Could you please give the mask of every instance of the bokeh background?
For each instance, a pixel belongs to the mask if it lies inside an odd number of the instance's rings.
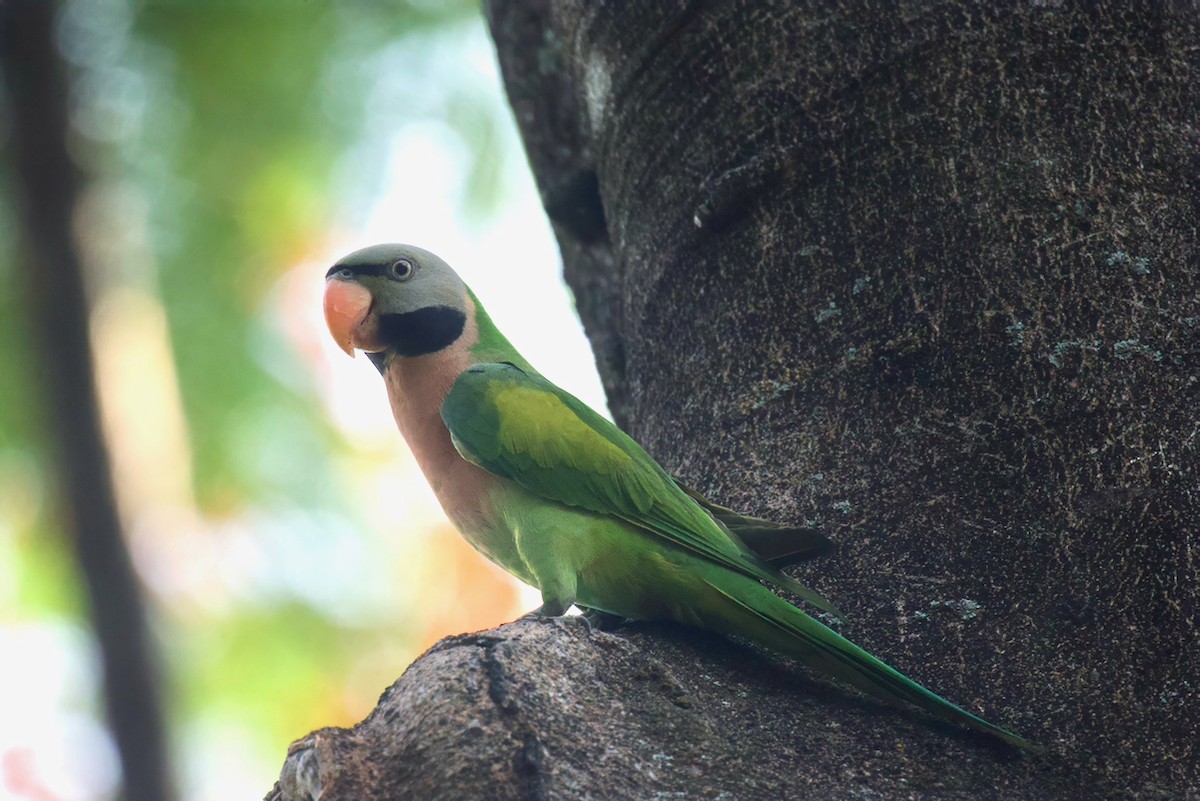
[[[165,664],[171,748],[182,798],[192,801],[261,797],[275,779],[289,741],[321,726],[353,725],[416,656],[442,636],[494,626],[536,606],[536,599],[478,556],[448,526],[392,423],[379,377],[365,359],[348,360],[329,340],[319,308],[324,271],[345,252],[381,241],[407,241],[436,251],[459,269],[515,344],[550,378],[600,409],[604,403],[591,356],[560,278],[559,259],[518,141],[482,19],[474,2],[72,0],[60,6],[57,46],[70,66],[72,149],[88,183],[74,216],[92,293],[91,330],[104,418],[123,522]],[[88,626],[85,598],[57,508],[44,400],[39,397],[22,294],[11,150],[4,148],[0,184],[0,801],[87,801],[116,798],[120,767],[104,722],[96,644]],[[12,130],[0,95],[0,147]]]

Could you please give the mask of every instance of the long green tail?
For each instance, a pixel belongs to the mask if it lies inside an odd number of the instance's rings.
[[[767,635],[761,638],[763,645],[800,660],[887,702],[904,701],[949,721],[989,733],[1025,750],[1040,753],[1043,749],[1014,733],[991,723],[961,708],[925,688],[757,583],[749,598],[739,598],[710,582],[710,586],[734,604],[768,625]]]

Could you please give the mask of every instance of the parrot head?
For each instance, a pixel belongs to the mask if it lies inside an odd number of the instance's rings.
[[[355,349],[363,350],[379,365],[388,355],[419,356],[440,351],[455,342],[463,333],[467,321],[468,293],[465,285],[452,268],[436,255],[420,248],[397,244],[384,244],[361,249],[338,261],[326,274],[324,309],[327,324],[334,339],[342,350],[353,357]]]

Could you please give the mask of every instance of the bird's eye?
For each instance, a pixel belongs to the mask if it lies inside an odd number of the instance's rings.
[[[344,267],[337,272],[336,275],[339,278],[348,280],[353,278],[353,272],[349,267]]]
[[[405,281],[412,277],[415,269],[414,263],[410,260],[405,258],[401,258],[392,263],[389,267],[390,275],[394,278],[401,281]]]

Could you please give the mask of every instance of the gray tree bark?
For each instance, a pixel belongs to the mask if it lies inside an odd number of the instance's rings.
[[[892,710],[720,639],[661,625],[592,634],[571,624],[519,623],[441,644],[414,665],[356,730],[318,732],[296,745],[276,793],[292,799],[321,787],[325,798],[888,798],[1200,798],[1197,597],[1200,592],[1200,254],[1200,33],[1195,6],[937,3],[490,1],[486,6],[508,90],[618,421],[667,467],[720,502],[763,515],[819,522],[841,548],[803,576],[848,614],[847,635],[938,692],[1049,747],[1047,756],[1016,758],[986,740]]]

